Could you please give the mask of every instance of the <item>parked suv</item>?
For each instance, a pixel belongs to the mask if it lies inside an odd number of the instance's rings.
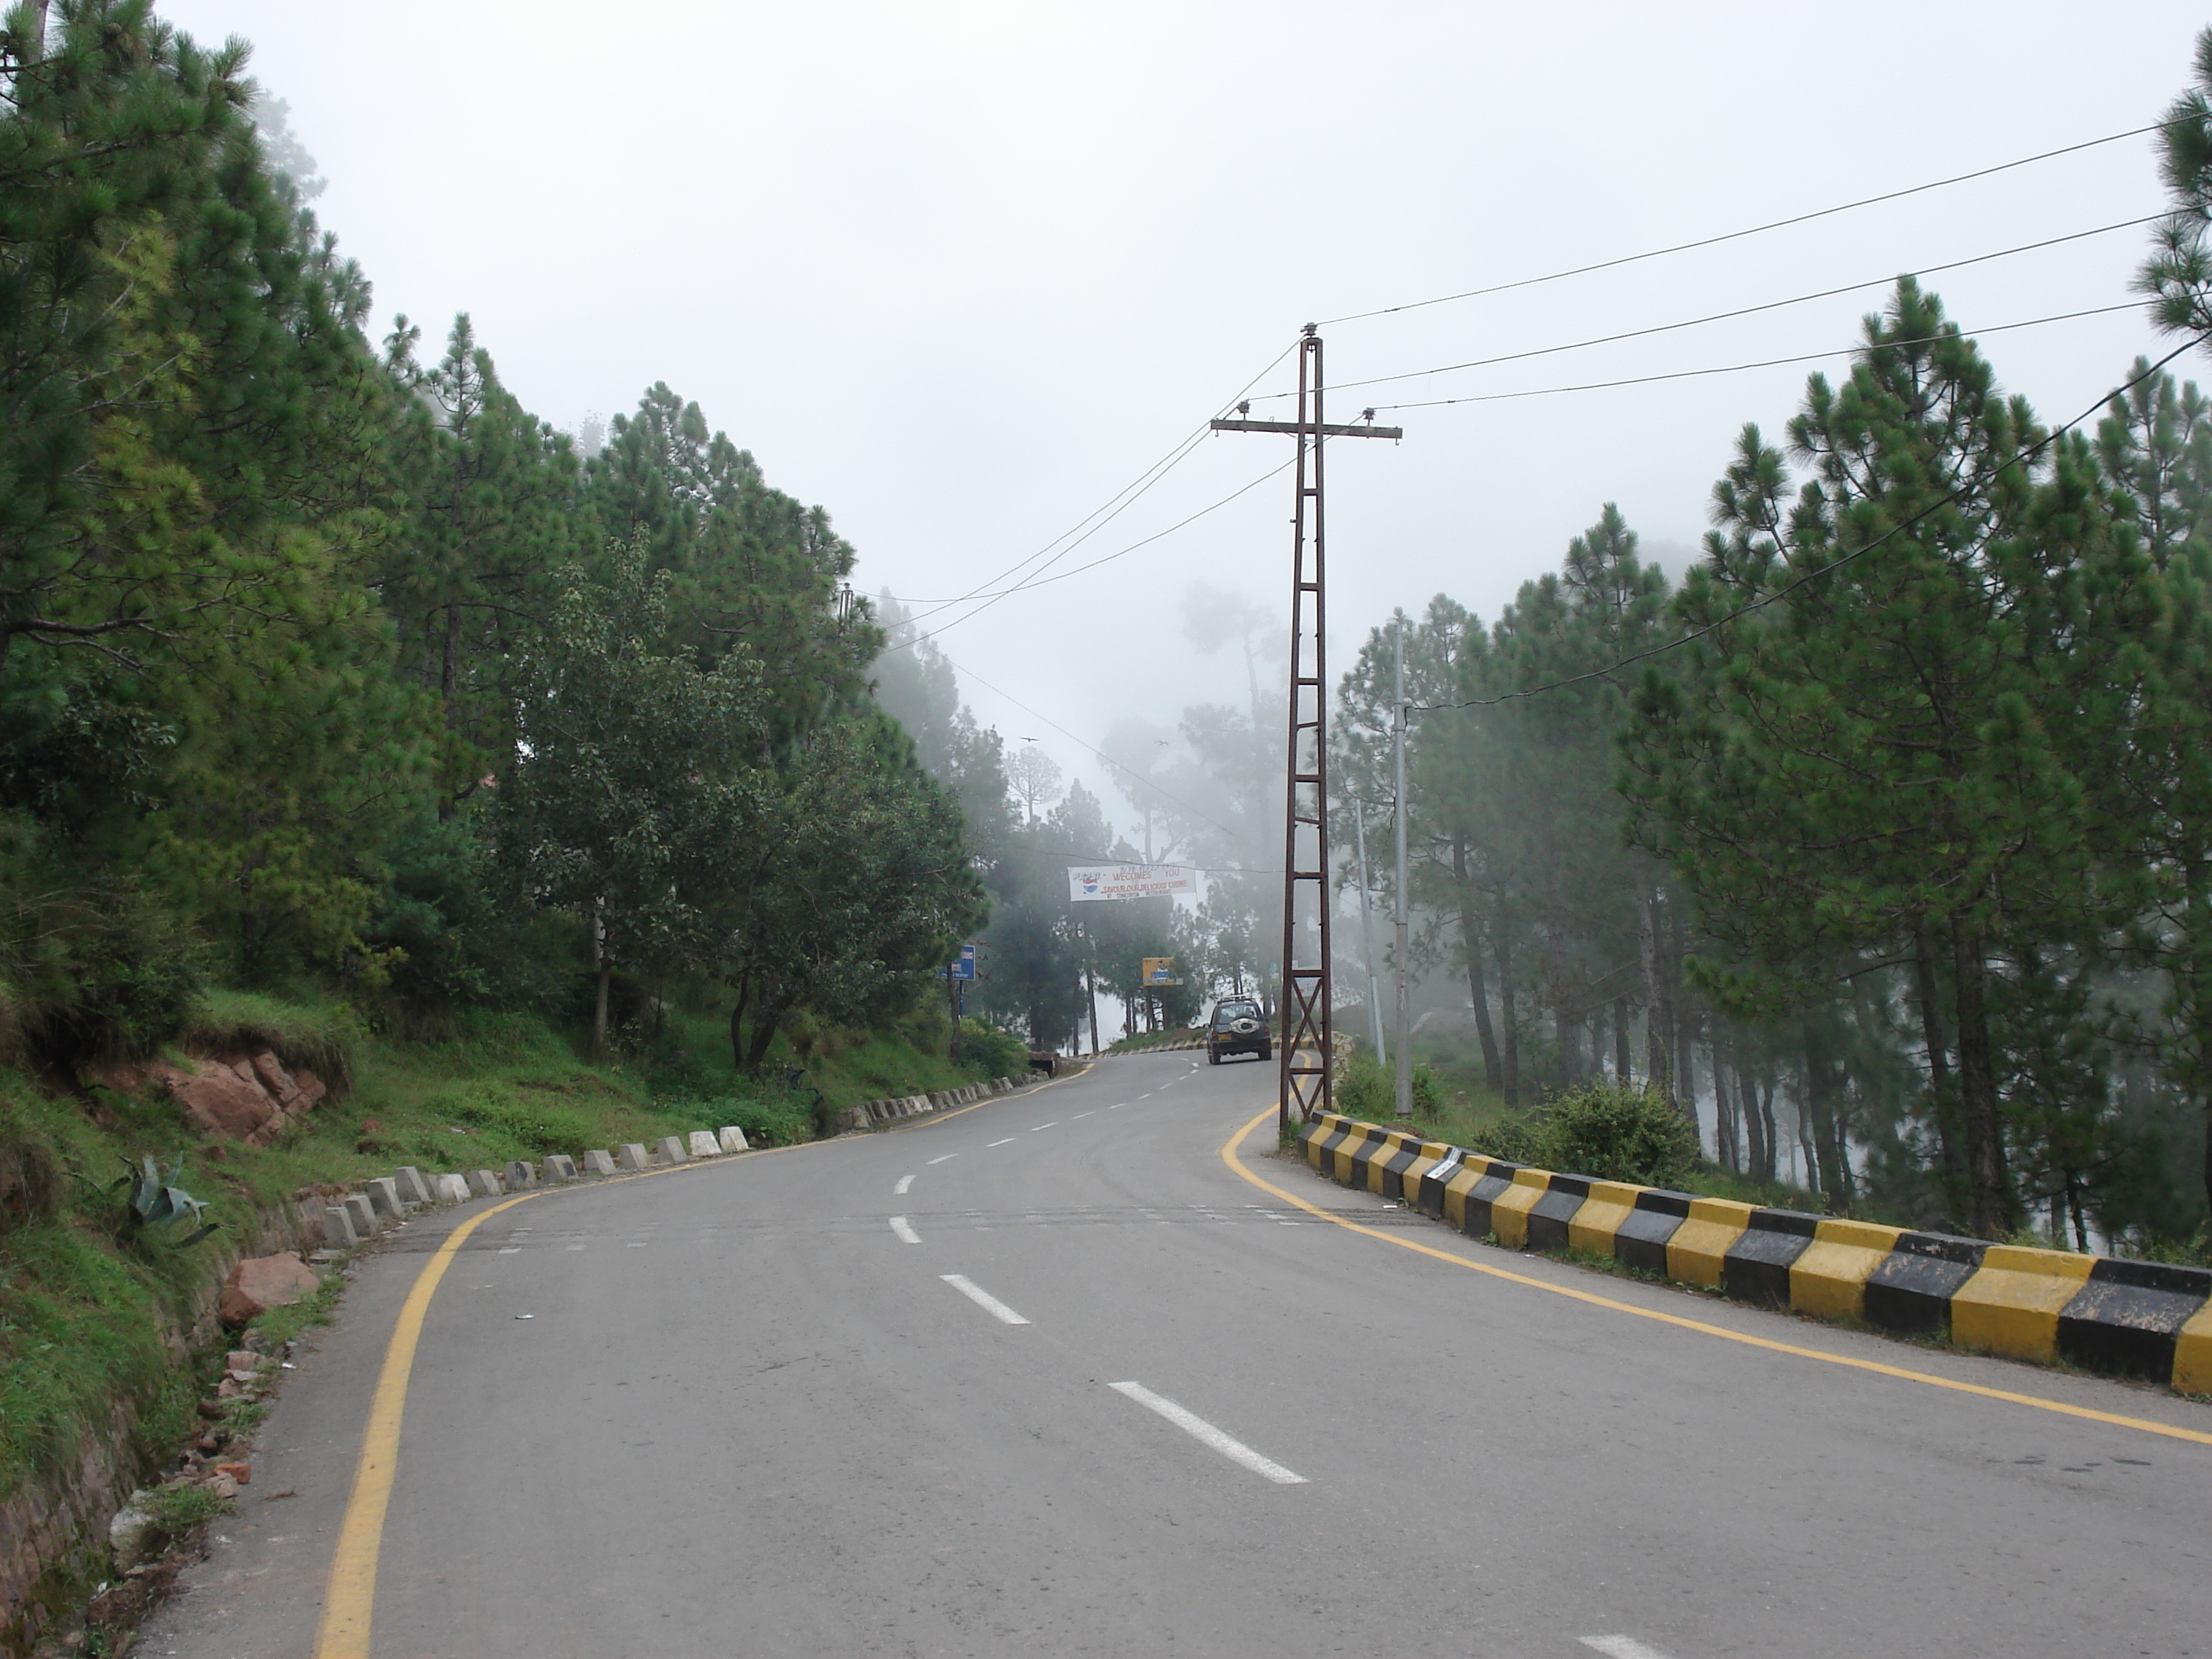
[[[1247,998],[1217,1001],[1209,1021],[1206,1042],[1209,1063],[1218,1064],[1226,1054],[1254,1053],[1263,1063],[1271,1057],[1272,1047],[1267,1023],[1258,1003]]]

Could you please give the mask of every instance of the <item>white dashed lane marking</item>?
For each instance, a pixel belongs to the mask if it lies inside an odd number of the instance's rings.
[[[1031,1127],[1030,1132],[1035,1133],[1054,1127],[1058,1127],[1057,1121]]]
[[[915,1178],[914,1174],[909,1173],[901,1178],[896,1185],[894,1190],[895,1195],[904,1194],[909,1190]]]
[[[1627,1635],[1585,1636],[1578,1639],[1582,1644],[1611,1659],[1669,1659],[1668,1655]]]
[[[890,1217],[889,1224],[895,1235],[908,1244],[917,1244],[921,1242],[917,1234],[904,1215]]]
[[[1002,1322],[1011,1325],[1025,1325],[1031,1322],[1006,1304],[974,1284],[963,1274],[940,1274],[942,1281],[951,1285]]]
[[[957,1157],[958,1153],[949,1153],[928,1161],[931,1165],[934,1165]]]
[[[1012,1143],[1013,1137],[1009,1137],[988,1144],[986,1150]]]
[[[1109,1387],[1165,1419],[1224,1456],[1279,1485],[1307,1484],[1305,1478],[1266,1457],[1194,1413],[1133,1381],[1111,1383]],[[1637,1656],[1623,1654],[1618,1659],[1637,1659]]]

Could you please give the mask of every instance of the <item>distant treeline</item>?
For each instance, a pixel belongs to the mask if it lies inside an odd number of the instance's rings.
[[[1769,1177],[1796,1136],[1813,1182],[1840,1212],[1870,1200],[1991,1237],[2034,1226],[2087,1249],[2095,1231],[2140,1248],[2203,1234],[2212,1097],[2212,401],[2140,360],[2095,430],[2053,435],[1924,292],[1903,281],[1842,379],[1814,374],[1781,447],[1749,426],[1712,496],[1713,531],[1679,589],[1638,559],[1636,538],[1613,507],[1490,625],[1442,597],[1407,629],[1413,835],[1426,959],[1462,975],[1489,1079],[1518,1101],[1601,1072],[1650,1080],[1693,1113],[1724,1163]],[[1378,629],[1346,684],[1342,751],[1358,793],[1385,794],[1392,639]],[[2201,211],[2166,231],[2144,285],[2185,307],[2170,321],[2204,334]]]
[[[868,695],[868,667],[884,643],[869,606],[840,586],[854,556],[823,514],[767,486],[755,461],[663,384],[583,453],[508,393],[464,315],[434,350],[409,323],[368,339],[369,285],[305,209],[301,150],[245,76],[242,48],[198,49],[131,0],[17,9],[0,54],[0,1040],[56,1068],[161,1042],[204,982],[331,984],[397,1024],[433,1025],[471,1006],[528,1006],[588,1020],[604,1048],[676,976],[725,985],[737,1060],[751,1070],[793,1010],[855,1024],[908,1005],[986,910],[952,799]]]

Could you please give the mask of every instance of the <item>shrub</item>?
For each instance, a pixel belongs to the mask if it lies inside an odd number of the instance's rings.
[[[1347,1115],[1376,1122],[1396,1119],[1395,1072],[1366,1052],[1355,1050],[1346,1055],[1339,1064],[1334,1084],[1335,1109]],[[1411,1080],[1412,1113],[1414,1118],[1435,1118],[1443,1109],[1443,1097],[1442,1086],[1427,1064],[1417,1064],[1413,1068]]]
[[[1599,1083],[1588,1085],[1548,1100],[1533,1112],[1503,1121],[1485,1132],[1474,1150],[1512,1162],[1598,1178],[1645,1185],[1668,1186],[1684,1180],[1694,1168],[1699,1152],[1696,1133],[1687,1118],[1657,1093],[1642,1087]]]
[[[0,903],[0,982],[6,986],[4,1036],[34,1060],[73,1075],[77,1066],[95,1060],[144,1058],[176,1036],[201,988],[204,967],[203,945],[170,908],[127,879],[29,891],[35,873],[17,872],[28,881]]]
[[[988,1076],[1020,1077],[1029,1070],[1028,1050],[1024,1042],[1015,1035],[994,1028],[980,1019],[971,1017],[963,1019],[962,1029],[963,1054],[965,1063],[984,1066]]]

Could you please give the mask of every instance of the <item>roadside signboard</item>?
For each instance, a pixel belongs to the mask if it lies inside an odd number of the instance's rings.
[[[1183,982],[1175,973],[1175,957],[1166,957],[1142,958],[1142,982],[1146,988],[1178,987]]]
[[[1196,892],[1195,872],[1187,867],[1167,866],[1122,865],[1119,866],[1070,866],[1067,872],[1071,902],[1137,899]]]
[[[955,980],[973,981],[977,976],[976,945],[964,943],[959,949],[958,955],[949,969],[949,975]]]

